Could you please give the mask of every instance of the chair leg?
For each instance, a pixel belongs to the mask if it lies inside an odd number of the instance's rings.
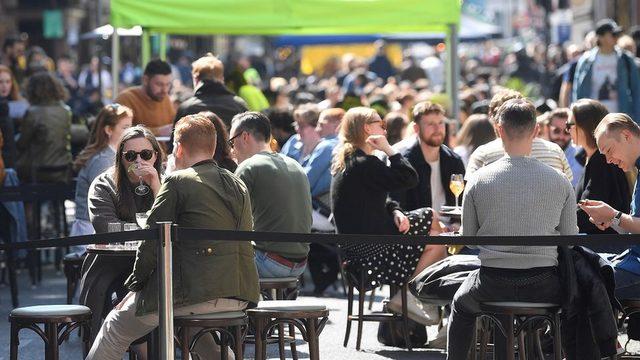
[[[506,342],[505,341],[506,360],[515,360],[514,347],[514,329],[513,322],[514,320],[513,315],[506,315],[506,322],[502,325],[504,325],[505,332]],[[498,349],[494,349],[494,353],[498,351]]]
[[[284,333],[284,324],[278,324],[277,330],[278,332],[278,344],[279,350],[280,360],[286,360]]]
[[[537,352],[537,355],[539,359],[545,359],[544,352],[542,348],[541,339],[540,335],[541,335],[542,330],[539,329],[535,331],[534,338],[534,345]]]
[[[561,339],[560,316],[557,312],[555,315],[554,313],[554,325],[553,323],[554,329],[553,333],[554,339],[554,359],[557,360],[562,360]]]
[[[16,276],[16,264],[13,250],[7,250],[7,269],[10,287],[11,294],[12,306],[15,308],[19,307],[18,290],[18,286]]]
[[[376,288],[374,288],[371,292],[369,297],[368,310],[371,311],[373,307],[373,304],[375,300],[376,290]]]
[[[221,359],[224,360],[228,360],[228,346],[229,342],[227,334],[221,331],[220,334],[220,347]]]
[[[525,332],[523,331],[522,330],[518,336],[518,348],[519,360],[525,360],[529,359],[527,355],[527,349],[525,336]]]
[[[189,359],[190,351],[190,329],[187,327],[181,327],[178,332],[180,340],[180,345],[181,345],[180,349],[182,358],[186,360]]]
[[[59,360],[58,341],[58,324],[54,323],[45,324],[45,331],[48,342],[45,347],[45,360]]]
[[[409,331],[408,314],[407,284],[406,283],[400,289],[401,293],[402,311],[402,320],[403,334],[406,346],[409,351],[412,351],[412,347],[410,339]]]
[[[263,332],[264,332],[265,323],[266,319],[259,317],[255,317],[254,321],[255,331],[254,338],[255,336],[255,360],[266,360],[266,343]]]
[[[362,272],[358,297],[358,320],[357,318],[358,324],[357,335],[356,346],[356,350],[360,350],[363,327],[364,304],[366,295],[364,289],[365,280],[365,276],[364,272]]]
[[[309,352],[310,360],[319,360],[319,334],[317,333],[318,325],[318,319],[314,317],[307,320],[307,328],[309,347]]]
[[[10,360],[17,360],[18,358],[19,334],[19,328],[17,324],[13,321],[11,321],[11,325],[10,346]]]
[[[350,283],[348,286],[347,302],[348,300],[347,309],[348,313],[347,314],[347,322],[345,331],[345,335],[343,345],[345,347],[347,347],[351,329],[351,325],[352,321],[349,318],[353,313],[354,288]]]
[[[91,320],[87,320],[80,329],[79,331],[79,335],[82,334],[83,348],[83,354],[85,358],[86,358],[89,352],[91,344]]]
[[[242,326],[235,326],[234,329],[234,342],[235,358],[239,360],[243,360],[243,337]],[[185,358],[183,357],[183,359],[187,359]]]
[[[298,360],[298,356],[297,352],[295,336],[295,329],[294,325],[290,324],[289,325],[289,334],[292,340],[291,344],[290,342],[290,347],[292,355],[293,360]]]

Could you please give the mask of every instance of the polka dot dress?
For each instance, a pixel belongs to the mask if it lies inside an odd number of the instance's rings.
[[[413,274],[424,249],[424,245],[382,244],[356,244],[341,246],[345,253],[345,258],[348,264],[348,271],[364,268],[367,272],[367,282],[373,287],[379,284],[391,284],[401,286]],[[407,213],[410,223],[409,235],[428,235],[432,222],[432,211],[428,207]]]

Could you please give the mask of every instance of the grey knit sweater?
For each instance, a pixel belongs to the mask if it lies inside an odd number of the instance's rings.
[[[463,235],[467,236],[568,235],[577,234],[576,205],[575,193],[569,181],[554,169],[530,157],[506,157],[478,170],[469,180],[463,199],[463,213],[462,217]],[[557,266],[557,248],[553,246],[534,246],[535,238],[530,243],[519,246],[478,246],[480,251],[479,256],[482,266],[501,268],[523,269],[538,267]]]

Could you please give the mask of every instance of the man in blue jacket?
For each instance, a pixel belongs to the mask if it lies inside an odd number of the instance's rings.
[[[622,30],[615,21],[608,19],[602,19],[596,25],[597,47],[584,53],[578,61],[573,84],[572,102],[582,98],[596,99],[604,104],[610,112],[621,112],[627,114],[637,121],[640,117],[640,75],[631,55],[616,46],[617,39]]]

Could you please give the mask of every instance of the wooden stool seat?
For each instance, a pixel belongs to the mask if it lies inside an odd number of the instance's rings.
[[[283,289],[296,288],[298,283],[298,277],[285,277],[283,278],[260,278],[259,281],[261,289]]]
[[[91,310],[87,307],[79,305],[42,305],[38,306],[24,307],[12,310],[9,316],[11,327],[10,350],[10,360],[17,360],[18,356],[19,336],[20,329],[29,329],[33,331],[41,337],[45,344],[45,360],[57,360],[59,357],[59,347],[62,342],[66,340],[72,331],[80,327],[84,327],[83,335],[84,349],[84,355],[86,356],[88,352],[89,338],[90,330]],[[44,332],[40,327],[36,324],[44,324]]]
[[[319,336],[328,319],[329,310],[324,305],[308,304],[300,303],[296,301],[261,301],[256,308],[248,309],[247,312],[254,325],[255,331],[255,356],[256,360],[262,360],[266,358],[266,346],[268,342],[270,331],[275,327],[281,324],[287,324],[297,327],[303,338],[309,345],[309,354],[311,360],[319,360]]]
[[[539,358],[545,358],[542,350],[538,328],[542,324],[548,323],[551,328],[553,337],[554,355],[554,360],[562,360],[561,346],[560,319],[561,305],[550,303],[516,302],[486,302],[480,304],[481,313],[478,319],[479,321],[485,319],[489,321],[489,326],[481,328],[480,358],[483,358],[489,328],[494,324],[506,338],[506,360],[515,360],[514,348],[515,338],[519,339],[518,351],[521,357],[533,358],[534,345]],[[529,331],[528,335],[533,344],[527,347],[524,331]]]
[[[218,345],[220,345],[222,359],[227,359],[228,353],[227,347],[230,346],[234,352],[236,359],[243,359],[243,346],[242,346],[248,325],[248,318],[245,312],[241,311],[233,311],[231,312],[221,312],[193,315],[180,316],[174,317],[174,325],[177,329],[176,333],[177,335],[176,340],[181,350],[183,359],[187,359],[190,352],[200,338],[206,334],[211,334]],[[197,328],[198,330],[196,334],[191,337],[190,328]]]

